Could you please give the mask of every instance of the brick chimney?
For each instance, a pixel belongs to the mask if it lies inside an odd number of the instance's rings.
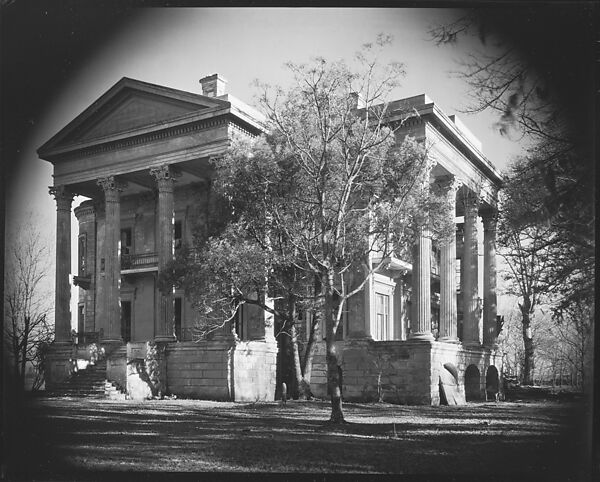
[[[214,75],[207,76],[203,78],[199,81],[202,86],[202,95],[213,97],[217,97],[226,94],[226,88],[227,80],[223,77],[218,74],[212,74]]]
[[[350,100],[351,104],[354,108],[361,109],[366,107],[366,101],[365,103],[363,96],[356,92],[351,92],[350,95]]]

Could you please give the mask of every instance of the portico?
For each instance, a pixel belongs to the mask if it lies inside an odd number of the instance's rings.
[[[483,396],[487,369],[501,371],[501,357],[496,351],[497,332],[495,226],[497,215],[497,194],[501,184],[501,176],[481,153],[481,144],[455,116],[447,116],[426,95],[396,101],[390,104],[390,123],[402,118],[402,125],[397,131],[398,140],[410,135],[429,146],[429,155],[434,164],[429,181],[421,187],[425,190],[437,189],[446,200],[443,215],[451,228],[439,235],[434,235],[428,223],[430,213],[424,212],[415,217],[417,223],[411,262],[392,257],[366,284],[364,297],[349,303],[344,339],[339,342],[342,353],[346,399],[375,399],[383,388],[376,386],[385,380],[387,399],[404,403],[440,403],[439,384],[450,377],[464,396],[465,379],[472,373],[479,373],[476,381],[468,381],[477,388],[468,396]],[[316,394],[325,396],[326,380],[324,366],[313,370],[312,380],[316,380]],[[364,324],[355,314],[361,311],[361,303],[365,306]],[[413,117],[401,117],[411,109],[419,113]],[[389,328],[380,328],[381,320],[388,320]],[[379,265],[381,258],[373,258],[373,266]]]
[[[173,260],[177,249],[192,242],[193,236],[205,228],[214,199],[211,188],[210,158],[224,153],[234,132],[253,137],[262,132],[262,117],[258,112],[226,93],[226,80],[217,74],[200,80],[202,94],[195,94],[124,78],[39,149],[39,156],[53,163],[55,184],[50,190],[57,202],[56,342],[53,347],[48,379],[49,387],[69,376],[69,360],[75,355],[72,347],[69,278],[79,287],[77,328],[79,344],[99,343],[107,353],[107,377],[134,396],[145,393],[141,375],[133,369],[144,359],[149,342],[160,345],[165,357],[163,367],[168,380],[166,389],[172,393],[222,399],[270,399],[273,393],[275,345],[272,323],[264,323],[264,312],[251,314],[252,322],[262,326],[263,336],[247,340],[233,337],[230,330],[200,342],[194,339],[195,313],[185,293],[167,284],[161,275]],[[71,270],[71,239],[70,226],[72,200],[77,195],[89,198],[73,211],[79,221],[78,266]],[[229,374],[235,364],[237,376],[245,380],[265,380],[246,393]],[[252,362],[233,355],[239,343],[257,354]]]

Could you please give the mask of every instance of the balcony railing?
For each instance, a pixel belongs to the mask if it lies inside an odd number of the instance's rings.
[[[151,253],[129,254],[121,255],[121,270],[124,271],[147,270],[157,268],[158,264],[158,255],[155,251]]]

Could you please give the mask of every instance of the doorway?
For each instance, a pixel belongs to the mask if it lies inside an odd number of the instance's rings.
[[[127,343],[131,341],[132,302],[124,299],[121,303],[121,335],[124,343]]]

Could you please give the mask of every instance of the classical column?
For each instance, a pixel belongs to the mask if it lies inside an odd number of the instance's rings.
[[[111,176],[104,178],[98,179],[97,184],[103,189],[105,204],[104,241],[100,263],[100,281],[104,286],[100,292],[103,299],[98,299],[98,304],[103,313],[104,319],[103,325],[106,329],[104,333],[103,342],[122,342],[121,327],[120,286],[121,270],[119,245],[120,241],[120,192],[125,187]]]
[[[462,292],[463,300],[463,334],[462,341],[466,344],[480,344],[479,333],[478,298],[478,256],[477,221],[479,202],[479,194],[466,189],[463,197],[464,207],[464,250],[462,260],[462,267],[464,274],[464,284]]]
[[[157,168],[150,169],[150,173],[157,182],[158,192],[157,229],[158,269],[161,274],[173,259],[174,255],[174,173],[168,165],[163,165]],[[174,317],[174,304],[173,287],[169,285],[162,288],[159,292],[159,311],[156,318],[157,324],[155,331],[155,342],[167,342],[175,340],[173,333]]]
[[[457,297],[456,274],[456,231],[455,227],[456,207],[456,193],[460,184],[454,176],[448,176],[438,181],[438,184],[443,191],[447,201],[447,211],[448,221],[452,228],[440,241],[440,323],[439,340],[449,342],[458,342],[457,331]]]
[[[69,276],[71,272],[71,206],[74,195],[62,185],[49,187],[49,193],[54,196],[57,206],[56,243],[56,263],[55,286],[55,342],[60,343],[71,343],[71,323],[70,302],[71,286],[69,280]]]
[[[427,220],[423,220],[417,228],[417,236],[416,243],[414,247],[412,289],[412,299],[411,328],[410,339],[423,340],[434,340],[431,330],[431,289],[430,285],[431,271],[431,233],[427,225]]]
[[[482,212],[482,217],[484,229],[484,270],[483,285],[484,295],[483,318],[483,344],[487,346],[493,346],[496,342],[496,324],[497,306],[496,283],[496,234],[497,212],[493,210]]]

